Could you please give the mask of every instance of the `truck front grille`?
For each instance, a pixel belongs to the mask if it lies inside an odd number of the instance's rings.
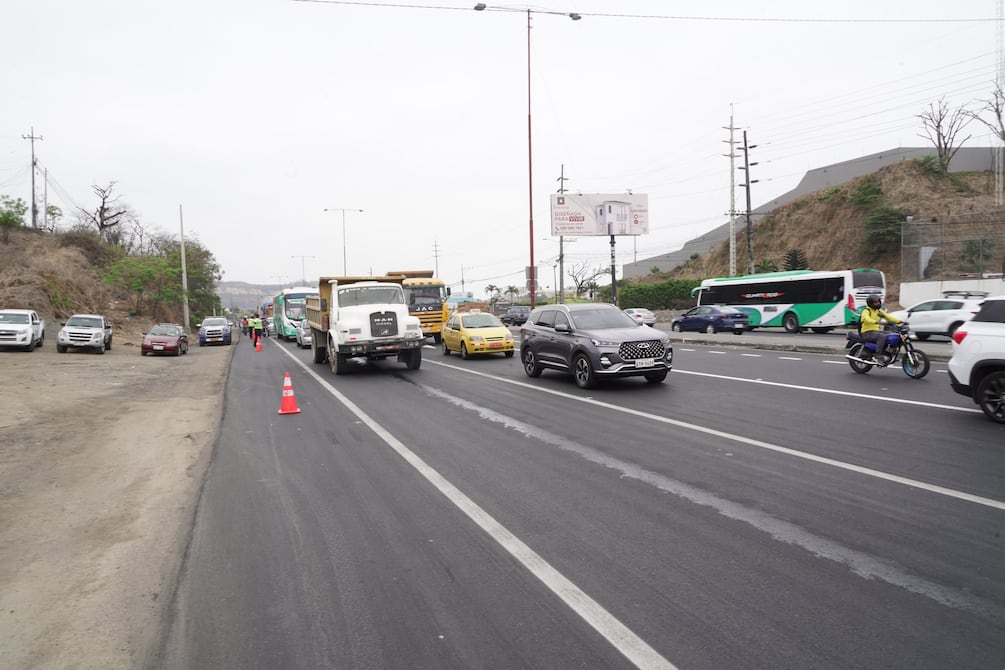
[[[393,312],[374,312],[370,314],[370,326],[372,337],[396,337],[399,333],[399,329],[397,321],[397,315]]]

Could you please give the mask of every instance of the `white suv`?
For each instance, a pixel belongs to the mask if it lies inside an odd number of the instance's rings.
[[[923,301],[904,310],[889,312],[892,316],[909,321],[912,333],[922,340],[926,340],[931,335],[943,335],[951,337],[960,325],[969,320],[979,311],[981,302],[987,297],[987,292],[943,291],[943,298]]]
[[[971,397],[988,417],[997,423],[1005,423],[1005,295],[986,298],[981,304],[978,314],[960,326],[952,336],[953,353],[948,365],[951,387],[958,393]]]

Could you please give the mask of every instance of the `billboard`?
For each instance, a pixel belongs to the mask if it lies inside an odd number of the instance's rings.
[[[639,235],[648,234],[648,194],[581,194],[559,193],[551,195],[551,236],[584,236]]]

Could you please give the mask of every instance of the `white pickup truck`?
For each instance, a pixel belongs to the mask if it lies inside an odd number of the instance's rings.
[[[17,347],[28,352],[34,351],[35,347],[41,347],[44,341],[45,323],[34,310],[22,309],[1,309],[0,314],[0,347]]]
[[[93,314],[75,314],[66,321],[57,336],[56,348],[58,353],[66,353],[68,348],[87,348],[95,350],[98,354],[104,354],[106,350],[110,350],[112,345],[112,324],[105,316]]]

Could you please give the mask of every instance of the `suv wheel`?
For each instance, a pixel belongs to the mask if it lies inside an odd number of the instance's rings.
[[[542,373],[542,368],[537,364],[534,352],[528,347],[522,347],[521,356],[525,373],[531,378],[539,377]]]
[[[1000,423],[1005,423],[1005,370],[998,370],[986,375],[978,385],[975,394],[975,399],[982,410],[991,420]]]
[[[596,387],[596,376],[588,357],[581,353],[576,355],[573,361],[573,375],[576,383],[580,388],[587,389]]]

